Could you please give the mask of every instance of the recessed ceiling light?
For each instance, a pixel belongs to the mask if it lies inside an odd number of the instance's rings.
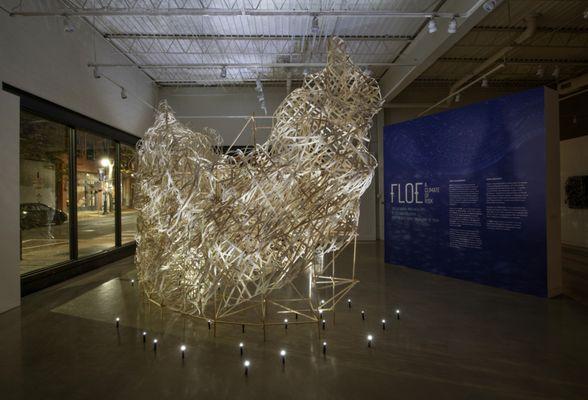
[[[68,16],[65,16],[63,19],[63,23],[64,31],[68,33],[71,33],[75,31],[75,27],[72,23]]]
[[[457,21],[455,17],[453,17],[450,21],[448,27],[447,32],[451,34],[452,34],[456,33],[457,29]]]
[[[428,26],[428,32],[431,33],[431,34],[436,32],[437,30],[437,25],[436,21],[432,18],[431,18],[428,23],[427,28]]]
[[[313,35],[317,35],[319,32],[320,31],[319,26],[319,20],[317,15],[314,15],[312,21],[311,32]]]
[[[496,6],[496,0],[488,0],[483,4],[483,8],[486,12],[490,12],[494,10]]]

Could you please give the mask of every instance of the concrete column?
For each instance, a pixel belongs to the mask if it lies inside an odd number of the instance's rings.
[[[20,220],[19,163],[19,136],[20,102],[18,97],[0,90],[0,214],[0,253],[2,257],[0,264],[0,313],[20,305],[20,273],[19,269],[20,239]]]

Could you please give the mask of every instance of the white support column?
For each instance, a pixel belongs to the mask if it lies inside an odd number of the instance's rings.
[[[20,221],[19,167],[20,163],[19,156],[19,138],[20,98],[0,89],[0,170],[1,174],[0,199],[0,253],[2,257],[0,264],[0,313],[20,305]]]

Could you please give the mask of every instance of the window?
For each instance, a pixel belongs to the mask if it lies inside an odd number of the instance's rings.
[[[41,117],[23,108],[21,112],[20,147],[20,216],[21,238],[21,274],[28,275],[44,269],[101,253],[124,245],[133,244],[135,239],[137,214],[134,195],[135,191],[136,153],[134,145],[118,142],[106,136],[82,129],[78,129]]]
[[[2,89],[20,97],[21,112],[20,133],[20,206],[19,210],[21,254],[21,294],[26,295],[105,264],[134,254],[134,242],[137,212],[134,207],[135,149],[137,137],[40,98],[3,82]]]
[[[114,141],[79,129],[76,133],[76,195],[77,219],[78,256],[82,257],[100,252],[115,247],[115,175],[116,147]]]
[[[20,215],[21,249],[21,273],[31,272],[50,265],[70,260],[70,238],[68,218],[69,196],[68,192],[69,180],[69,128],[65,126],[24,111],[21,113],[20,134]]]

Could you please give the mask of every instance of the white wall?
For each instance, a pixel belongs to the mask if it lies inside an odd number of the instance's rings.
[[[200,130],[205,127],[214,128],[223,139],[225,145],[229,145],[233,142],[241,130],[247,119],[229,118],[235,116],[265,115],[260,108],[255,87],[251,87],[169,88],[161,88],[159,94],[159,100],[167,100],[182,122],[186,123],[195,130]],[[359,240],[376,240],[375,185],[375,178],[370,187],[363,196],[360,205]],[[268,111],[270,117],[286,96],[286,86],[275,86],[273,87],[263,87]],[[237,140],[236,145],[251,145],[253,141],[250,130],[246,130]],[[256,143],[265,142],[270,130],[261,130],[256,135]],[[271,119],[264,120],[260,119],[258,125],[271,126]],[[372,146],[375,155],[375,141]],[[214,115],[219,118],[209,118]],[[373,135],[377,132],[374,128]]]
[[[101,36],[96,34],[81,19],[72,19],[77,29],[72,33],[64,33],[62,17],[36,17],[32,18],[10,17],[0,10],[0,80],[13,86],[77,112],[135,135],[141,135],[152,122],[153,110],[136,97],[152,103],[156,97],[156,89],[149,78],[139,71],[127,69],[103,71],[112,79],[126,88],[129,97],[124,101],[120,96],[121,89],[104,78],[95,79],[87,64],[94,61],[94,48],[97,62],[120,63],[128,61],[114,50]],[[2,173],[0,192],[0,252],[2,259],[0,266],[0,312],[19,305],[20,300],[19,247],[19,113],[20,105],[17,97],[0,90],[0,169]],[[17,2],[0,0],[0,5],[8,9],[14,7]],[[27,7],[42,6],[37,2],[28,2]]]
[[[587,247],[588,249],[588,209],[570,209],[565,202],[565,181],[569,176],[588,175],[588,135],[576,138],[562,141],[560,144],[561,187],[561,207],[562,229],[562,243],[569,245]]]
[[[152,104],[156,95],[156,89],[149,78],[140,71],[123,68],[101,71],[125,88],[129,97],[124,101],[120,96],[121,89],[104,78],[94,79],[92,69],[87,67],[88,63],[94,61],[94,46],[96,50],[96,60],[101,63],[129,63],[127,59],[116,52],[114,48],[92,30],[80,19],[71,19],[77,29],[72,33],[65,33],[62,17],[10,17],[0,11],[0,80],[13,86],[107,124],[136,135],[141,135],[152,122],[153,110],[136,98],[139,97]],[[0,0],[0,4],[7,8],[14,7],[14,1]],[[28,2],[27,7],[33,7],[35,2]]]

